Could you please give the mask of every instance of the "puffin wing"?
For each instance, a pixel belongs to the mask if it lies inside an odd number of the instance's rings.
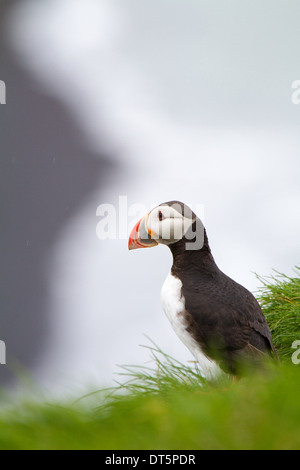
[[[267,354],[271,351],[276,355],[275,349],[272,343],[271,332],[258,302],[250,292],[221,272],[215,277],[202,278],[196,285],[185,282],[182,289],[182,293],[185,299],[187,329],[208,356],[214,358],[218,356],[226,363],[227,368],[233,371],[235,362],[246,356],[251,357]]]

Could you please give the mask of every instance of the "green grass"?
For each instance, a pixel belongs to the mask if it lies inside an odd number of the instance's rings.
[[[148,449],[152,450],[203,449],[300,449],[300,366],[292,363],[291,356],[294,351],[291,347],[292,342],[300,338],[299,322],[300,290],[299,277],[287,278],[281,274],[265,282],[260,292],[260,300],[272,330],[275,344],[279,348],[280,364],[268,364],[264,372],[256,372],[233,384],[226,376],[219,383],[209,384],[201,376],[196,364],[182,364],[169,356],[153,343],[147,346],[152,361],[146,366],[123,366],[116,386],[107,390],[99,390],[80,398],[75,402],[52,403],[30,400],[5,404],[0,412],[0,449]]]
[[[266,318],[270,327],[273,338],[274,345],[281,360],[286,361],[290,361],[291,357],[291,346],[294,341],[300,340],[300,268],[296,266],[295,271],[296,277],[289,277],[281,273],[276,272],[276,275],[268,278],[264,278],[257,276],[263,285],[259,292],[258,299],[263,310]]]

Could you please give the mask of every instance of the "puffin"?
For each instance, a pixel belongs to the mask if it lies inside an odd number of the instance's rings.
[[[173,256],[173,265],[162,287],[161,294],[162,307],[176,334],[193,355],[203,376],[209,380],[217,378],[222,371],[237,378],[245,375],[252,368],[257,368],[263,364],[265,358],[276,358],[277,356],[272,340],[271,332],[258,302],[252,293],[222,272],[217,265],[212,255],[205,227],[199,217],[185,204],[179,201],[169,201],[155,207],[135,224],[129,236],[128,245],[129,250],[165,245],[169,248]]]

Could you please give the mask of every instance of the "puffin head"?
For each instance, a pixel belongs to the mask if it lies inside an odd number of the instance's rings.
[[[201,230],[203,234],[203,226],[200,220],[188,206],[181,202],[177,201],[169,201],[161,204],[154,208],[135,224],[129,236],[128,246],[129,250],[156,246],[159,244],[170,246],[183,239],[190,240],[197,238],[196,233],[199,226],[196,222],[200,222]],[[199,236],[202,239],[201,248],[203,244],[203,236]],[[190,249],[199,249],[199,247],[195,247]],[[191,242],[190,245],[196,245]]]

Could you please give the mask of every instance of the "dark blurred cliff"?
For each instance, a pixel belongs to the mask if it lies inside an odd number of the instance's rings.
[[[0,2],[0,79],[6,83],[6,105],[0,105],[0,138],[1,162],[0,183],[1,197],[0,212],[1,228],[0,339],[6,342],[7,365],[0,365],[0,386],[11,382],[14,376],[15,363],[30,371],[41,357],[49,323],[46,306],[48,298],[47,281],[44,272],[45,257],[53,244],[61,227],[77,211],[81,201],[107,178],[116,167],[110,156],[92,154],[87,148],[84,137],[64,105],[47,95],[47,91],[30,76],[20,65],[8,46],[3,31],[7,11],[18,2],[10,0]]]

